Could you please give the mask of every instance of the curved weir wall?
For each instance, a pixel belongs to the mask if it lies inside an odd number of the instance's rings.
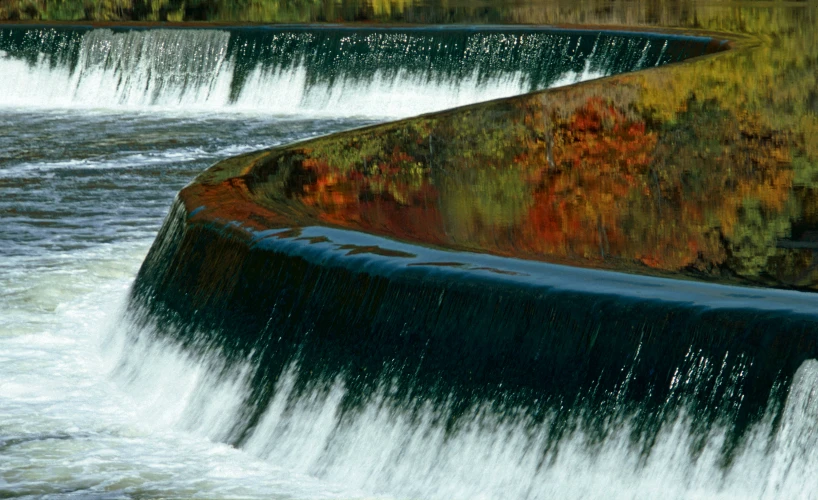
[[[0,106],[82,107],[144,110],[344,116],[359,115],[397,117],[408,116],[659,65],[699,55],[708,50],[700,37],[677,38],[671,43],[666,36],[518,28],[494,29],[446,28],[428,29],[338,28],[150,29],[94,29],[29,27],[0,29],[0,72],[12,80],[5,82]]]
[[[565,492],[627,491],[628,485],[656,477],[681,487],[717,483],[741,494],[807,476],[814,463],[792,459],[800,450],[814,445],[810,396],[816,373],[818,311],[809,295],[793,291],[750,289],[566,267],[505,256],[453,251],[467,247],[416,238],[412,244],[350,230],[326,217],[329,209],[303,201],[318,176],[306,166],[321,143],[314,141],[227,160],[211,168],[180,193],[136,279],[126,317],[131,330],[119,371],[124,377],[144,377],[141,354],[155,348],[177,351],[208,371],[187,410],[208,435],[300,471],[395,495],[428,498],[543,498]],[[373,96],[388,116],[407,112],[377,92],[410,86],[445,89],[428,110],[463,103],[457,95],[468,85],[474,100],[544,88],[558,82],[641,69],[715,51],[722,45],[705,38],[548,31],[374,30],[93,31],[77,32],[32,28],[25,32],[3,31],[1,64],[26,64],[30,70],[19,84],[22,93],[36,78],[63,79],[73,93],[45,97],[49,105],[87,103],[86,80],[111,90],[99,105],[154,109],[191,103],[212,111],[323,112],[328,103],[354,110]],[[416,129],[429,156],[403,167],[447,172],[434,155],[441,147],[421,119],[400,125]],[[392,236],[409,233],[418,214],[402,199],[406,228],[391,218]],[[361,172],[377,167],[363,146],[353,160]],[[550,164],[552,148],[546,135],[531,140],[543,147],[543,161]],[[379,197],[371,190],[356,194],[355,203],[367,203]],[[388,126],[366,132],[408,139]],[[597,461],[616,465],[607,475],[594,469]],[[451,112],[446,119],[469,119],[468,110]],[[189,68],[167,79],[165,66]],[[283,97],[270,100],[271,89],[284,87]],[[514,82],[498,95],[499,81]],[[746,480],[755,473],[763,484]],[[471,109],[490,114],[490,106]]]
[[[258,233],[227,221],[193,222],[182,201],[178,200],[138,275],[131,304],[137,323],[146,323],[202,354],[217,352],[234,362],[252,365],[249,399],[231,434],[231,442],[243,445],[267,412],[284,375],[291,377],[290,404],[340,383],[345,390],[338,404],[337,425],[343,427],[373,405],[382,405],[410,420],[432,418],[450,434],[470,425],[478,414],[524,422],[533,447],[543,447],[543,460],[558,450],[561,438],[579,430],[600,442],[621,425],[627,428],[634,447],[647,455],[667,426],[688,419],[694,430],[688,453],[697,455],[714,433],[724,433],[718,452],[725,467],[756,425],[774,437],[793,378],[803,361],[818,356],[818,315],[812,297],[801,293],[683,282],[424,248],[350,231],[316,227]]]

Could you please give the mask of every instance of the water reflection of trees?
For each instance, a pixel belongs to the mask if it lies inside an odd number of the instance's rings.
[[[688,98],[671,120],[658,118],[654,108],[643,109],[644,82],[633,79],[586,85],[538,96],[473,108],[322,139],[297,148],[302,179],[311,179],[292,197],[315,211],[320,222],[389,234],[414,241],[598,267],[638,271],[678,272],[701,277],[748,279],[757,282],[785,284],[810,266],[810,259],[795,259],[777,242],[790,236],[792,221],[801,218],[802,205],[793,191],[792,139],[764,124],[761,115],[729,111],[714,99]],[[262,202],[270,205],[281,192],[276,187]],[[263,182],[252,188],[263,193]]]
[[[309,181],[289,197],[327,223],[352,226],[421,241],[478,250],[622,269],[680,272],[702,277],[748,279],[757,283],[814,287],[818,280],[813,258],[818,242],[818,8],[808,3],[767,4],[676,1],[595,1],[499,3],[344,1],[108,0],[98,1],[9,0],[0,5],[0,18],[190,20],[280,22],[331,21],[483,22],[566,23],[657,26],[730,32],[739,40],[738,49],[706,59],[548,93],[316,141],[300,147],[296,170]],[[281,203],[281,192],[259,181],[254,192],[269,204]]]

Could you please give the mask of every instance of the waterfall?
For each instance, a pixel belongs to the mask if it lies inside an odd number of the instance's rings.
[[[607,33],[563,32],[546,30],[438,29],[276,29],[116,29],[2,28],[0,36],[0,108],[75,108],[182,113],[195,112],[288,115],[404,117],[499,98],[662,64],[703,53],[705,43],[692,37],[677,40],[673,50],[666,50],[667,37]]]
[[[255,236],[250,244],[218,228],[187,223],[187,213],[178,199],[137,278],[126,323],[129,329],[119,350],[119,379],[179,409],[173,424],[222,440],[273,463],[285,463],[295,471],[374,492],[416,498],[649,498],[665,491],[684,497],[698,492],[715,497],[785,496],[816,487],[808,471],[818,459],[812,449],[817,334],[814,302],[808,294],[776,290],[755,290],[579,269],[502,258],[429,249],[338,229],[307,227],[293,234],[271,231]],[[159,357],[191,380],[187,405],[174,400],[178,392],[144,364]],[[347,255],[350,247],[381,248],[381,253]],[[214,425],[215,408],[226,410]],[[456,261],[454,269],[434,264]]]
[[[682,413],[664,421],[653,437],[642,442],[638,437],[639,418],[609,419],[599,410],[599,428],[585,426],[580,415],[560,433],[549,432],[549,421],[557,418],[556,412],[538,421],[514,407],[501,408],[488,401],[461,411],[454,401],[438,405],[427,403],[411,411],[393,404],[395,387],[387,379],[353,412],[345,404],[353,390],[341,378],[309,388],[299,387],[299,371],[309,371],[308,367],[289,366],[276,381],[273,396],[239,446],[245,452],[298,473],[369,492],[401,498],[448,499],[498,498],[519,499],[564,498],[588,499],[679,498],[803,498],[818,487],[813,470],[817,465],[815,381],[818,375],[818,363],[811,359],[799,366],[778,424],[770,413],[753,426],[726,466],[721,448],[728,439],[722,427],[703,430],[696,414]],[[214,439],[235,440],[249,417],[242,407],[252,400],[253,366],[248,362],[228,370],[215,352],[199,358],[173,342],[157,341],[155,329],[131,325],[127,342],[116,347],[120,364],[115,378],[144,404],[144,415],[164,415],[165,424]],[[446,420],[458,412],[459,426],[448,426]],[[682,375],[695,384],[695,370]]]
[[[808,296],[774,290],[743,293],[732,287],[689,283],[672,295],[673,281],[655,278],[626,277],[595,271],[571,270],[538,263],[523,264],[530,275],[543,266],[536,290],[504,285],[514,274],[482,279],[475,272],[424,270],[421,279],[395,267],[393,258],[374,255],[346,256],[344,231],[307,228],[297,237],[271,236],[250,250],[211,229],[186,229],[177,204],[140,272],[123,326],[110,348],[118,363],[114,378],[145,404],[145,413],[165,415],[168,425],[229,443],[268,462],[287,465],[292,471],[369,492],[409,498],[635,498],[704,496],[709,498],[794,497],[818,487],[810,471],[818,461],[815,449],[815,387],[818,365],[814,360],[815,319]],[[604,283],[631,279],[639,302],[602,290]],[[374,237],[360,243],[407,255],[412,246]],[[417,248],[410,261],[427,262],[450,252]],[[489,257],[479,265],[501,266],[503,258]]]

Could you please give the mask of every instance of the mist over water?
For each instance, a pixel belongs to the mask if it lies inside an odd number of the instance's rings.
[[[13,76],[0,82],[0,221],[0,461],[0,495],[39,498],[426,498],[430,499],[653,498],[814,498],[818,492],[816,438],[818,364],[810,359],[799,367],[776,422],[772,406],[750,429],[729,464],[724,464],[725,425],[714,424],[703,435],[695,415],[682,412],[665,421],[650,444],[638,438],[638,414],[614,411],[571,417],[558,437],[551,432],[554,414],[535,415],[513,402],[476,401],[464,408],[453,393],[447,404],[427,402],[419,392],[415,406],[402,405],[394,378],[383,378],[351,408],[349,395],[357,391],[354,373],[309,380],[307,361],[295,355],[275,381],[269,400],[258,401],[253,379],[264,370],[252,356],[237,359],[210,341],[215,332],[195,332],[184,342],[185,325],[159,321],[128,301],[131,285],[176,192],[210,164],[227,156],[372,123],[375,116],[401,116],[512,93],[596,74],[600,67],[585,62],[547,78],[518,69],[491,73],[483,62],[432,71],[403,63],[355,66],[360,57],[343,60],[332,80],[319,79],[323,62],[309,60],[298,36],[286,35],[300,48],[288,49],[290,64],[270,64],[260,44],[236,44],[235,35],[217,31],[162,32],[66,32],[42,29],[4,46],[0,74]],[[464,40],[452,57],[474,53],[495,54],[501,35]],[[693,388],[705,369],[694,351],[687,369],[676,378]],[[626,48],[641,65],[652,65],[663,49]],[[592,39],[586,55],[604,50]],[[381,37],[387,47],[407,47]]]

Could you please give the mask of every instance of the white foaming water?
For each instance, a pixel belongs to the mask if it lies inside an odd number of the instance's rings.
[[[0,286],[7,294],[1,302],[0,334],[0,495],[58,498],[120,498],[133,497],[192,498],[356,498],[363,495],[353,489],[318,480],[252,456],[218,442],[241,401],[241,374],[217,378],[210,365],[196,362],[159,343],[128,347],[140,356],[139,374],[127,383],[128,393],[112,383],[109,374],[119,360],[102,356],[102,342],[113,352],[125,336],[120,323],[122,304],[133,276],[151,241],[106,245],[33,268],[29,263],[17,262],[18,273],[5,267],[0,275]],[[116,380],[129,380],[120,365]]]
[[[312,116],[351,116],[368,115],[399,118],[525,93],[529,87],[526,76],[521,72],[510,73],[502,78],[493,78],[481,83],[477,72],[464,79],[436,81],[430,79],[428,75],[418,75],[399,70],[396,76],[388,77],[377,71],[370,81],[341,79],[332,85],[320,85],[310,86],[306,84],[306,67],[300,66],[287,71],[270,71],[259,68],[254,69],[236,102],[229,105],[230,109],[243,112],[258,112],[262,110],[274,110],[278,114],[298,114]],[[578,80],[576,73],[565,77],[567,82],[573,83]],[[604,75],[590,73],[584,74],[586,80]]]
[[[549,439],[542,426],[534,426],[525,418],[500,417],[487,408],[476,409],[464,419],[469,423],[448,436],[440,422],[448,409],[429,407],[412,418],[384,401],[387,387],[358,414],[341,417],[341,402],[346,391],[340,381],[327,389],[291,399],[297,367],[292,367],[278,383],[275,395],[242,451],[297,473],[360,491],[399,498],[449,499],[530,499],[553,498],[600,499],[704,498],[711,499],[779,498],[814,498],[818,493],[818,479],[813,472],[818,465],[818,425],[818,361],[806,361],[798,371],[784,413],[781,431],[770,439],[771,421],[765,421],[755,427],[729,470],[720,466],[723,435],[717,430],[708,435],[704,449],[694,457],[691,453],[694,441],[691,420],[683,416],[665,425],[647,458],[632,441],[628,422],[613,424],[605,441],[594,444],[581,429],[561,439],[557,452],[545,450]],[[227,439],[244,417],[239,409],[248,389],[245,378],[251,371],[249,366],[226,371],[217,357],[196,358],[169,343],[151,340],[151,331],[131,332],[136,341],[111,352],[120,364],[116,380],[147,412],[164,416],[166,425],[214,439]],[[220,378],[205,374],[228,373]]]
[[[111,373],[119,359],[103,356],[103,340],[111,351],[124,336],[120,320],[122,303],[174,192],[209,164],[225,156],[353,126],[359,123],[299,120],[226,120],[207,115],[184,117],[66,111],[34,113],[0,112],[0,120],[7,134],[0,134],[2,196],[0,200],[0,361],[0,497],[59,498],[360,498],[356,491],[293,472],[215,441],[226,436],[216,430],[228,428],[225,418],[234,420],[241,385],[233,379],[208,375],[208,364],[191,371],[191,362],[175,357],[163,363],[160,344],[141,360],[154,377],[151,384],[127,384],[133,394],[112,383]],[[161,386],[177,397],[172,405],[162,405],[161,392],[147,394],[136,389]],[[221,403],[201,406],[202,394]],[[192,430],[180,431],[181,421]]]
[[[0,59],[0,74],[4,75],[0,105],[6,107],[120,109],[140,110],[149,107],[166,110],[214,110],[222,107],[229,99],[232,68],[225,55],[230,33],[217,31],[200,32],[196,38],[196,43],[190,43],[190,36],[185,31],[167,30],[114,34],[106,30],[94,30],[83,38],[76,70],[72,72],[67,64],[52,64],[43,52],[34,64],[8,57]]]
[[[227,113],[337,117],[361,116],[399,118],[525,93],[531,89],[529,78],[520,70],[481,78],[477,69],[465,76],[445,76],[430,68],[420,72],[376,70],[368,79],[342,75],[330,82],[310,82],[304,62],[286,66],[267,66],[259,62],[250,70],[237,95],[232,95],[231,87],[236,71],[236,61],[228,53],[230,32],[210,30],[155,30],[114,33],[108,30],[93,30],[82,37],[77,64],[72,68],[67,61],[59,62],[42,51],[34,62],[14,58],[6,53],[0,55],[0,109],[74,109],[159,112],[164,113]],[[560,86],[609,75],[611,70],[599,68],[590,70],[590,61],[582,72],[566,71],[551,86]]]

